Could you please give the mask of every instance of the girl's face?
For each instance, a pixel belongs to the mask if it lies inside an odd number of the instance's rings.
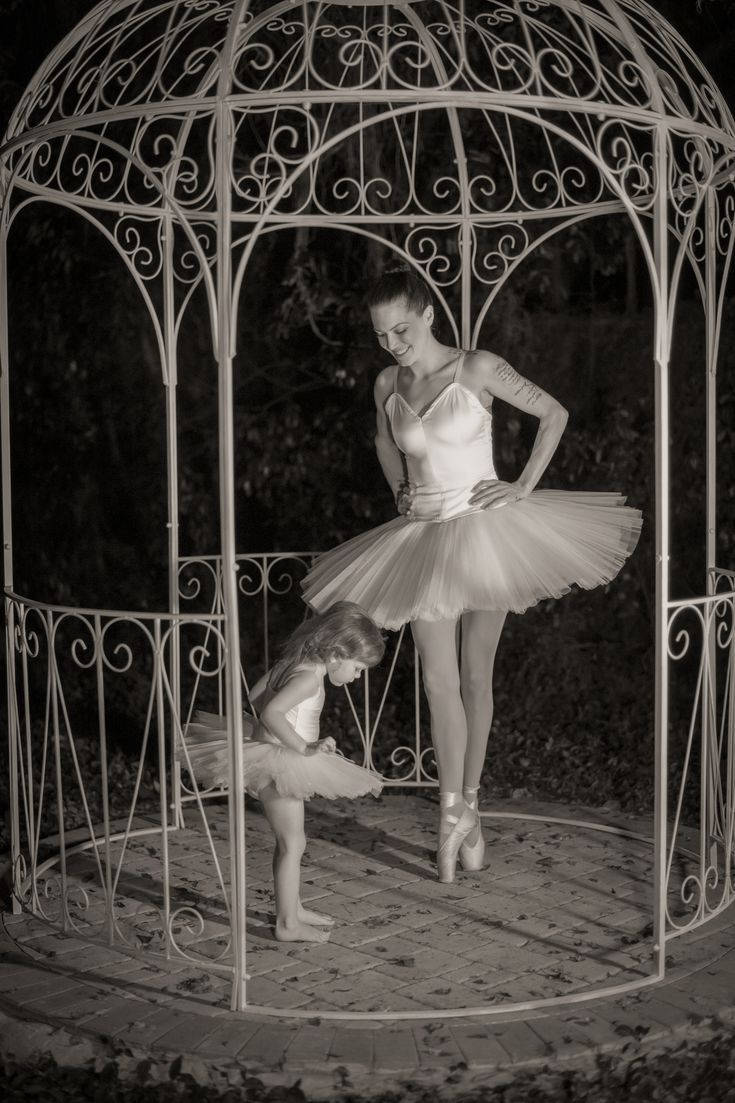
[[[362,672],[366,669],[366,664],[357,660],[337,657],[335,656],[328,660],[326,664],[327,675],[330,681],[334,685],[344,685],[352,682],[361,676]]]
[[[432,337],[431,330],[434,315],[432,306],[428,306],[422,313],[418,314],[408,306],[404,298],[400,298],[391,302],[374,307],[370,311],[372,323],[380,346],[388,351],[400,365],[409,366],[417,362],[423,355]]]

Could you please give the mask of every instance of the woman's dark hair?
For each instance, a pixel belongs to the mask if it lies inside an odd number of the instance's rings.
[[[366,301],[369,308],[380,306],[403,298],[409,308],[417,314],[422,314],[426,308],[432,305],[432,297],[428,284],[408,265],[397,265],[386,269],[368,291]]]

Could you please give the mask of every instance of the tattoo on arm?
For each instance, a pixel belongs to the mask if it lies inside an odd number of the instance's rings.
[[[515,397],[523,397],[529,406],[535,405],[542,395],[542,390],[520,375],[507,361],[503,360],[497,365],[496,372],[500,381],[513,388]]]

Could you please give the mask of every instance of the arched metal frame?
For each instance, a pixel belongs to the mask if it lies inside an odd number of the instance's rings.
[[[627,217],[644,256],[653,294],[656,427],[656,717],[654,970],[644,980],[556,999],[470,1009],[480,1015],[587,998],[652,983],[664,976],[666,942],[721,912],[735,896],[731,875],[735,811],[735,575],[716,563],[716,370],[735,209],[735,123],[709,75],[670,25],[640,0],[103,0],[45,61],[15,112],[0,150],[0,364],[2,371],[2,473],[12,813],[16,900],[44,915],[43,875],[60,867],[59,923],[75,927],[66,884],[60,759],[62,739],[75,751],[63,690],[63,662],[95,672],[103,766],[106,761],[104,677],[133,668],[132,632],[139,633],[150,656],[150,694],[142,746],[155,728],[160,754],[164,952],[193,956],[175,937],[180,916],[168,898],[167,832],[181,822],[182,801],[195,800],[210,839],[200,791],[180,780],[187,758],[185,732],[203,680],[214,680],[218,705],[228,716],[231,779],[241,776],[242,695],[248,691],[240,656],[239,604],[244,596],[262,596],[267,650],[268,594],[284,591],[283,561],[306,564],[311,553],[257,556],[238,552],[235,541],[233,383],[238,307],[258,240],[276,230],[315,227],[346,231],[399,254],[429,281],[462,347],[475,347],[492,301],[531,252],[561,231],[592,217]],[[168,491],[169,610],[159,615],[54,607],[13,593],[6,247],[15,218],[36,201],[60,204],[91,222],[113,244],[135,281],[156,332],[166,399]],[[701,595],[674,601],[669,586],[669,446],[668,371],[677,294],[685,266],[695,273],[706,322],[707,493],[706,572]],[[177,354],[180,328],[198,288],[205,292],[217,365],[221,539],[217,555],[181,556],[178,539]],[[692,623],[701,637],[691,722],[677,808],[668,823],[668,678],[677,661],[692,655]],[[231,783],[229,809],[232,854],[229,891],[219,875],[231,929],[232,1007],[245,1008],[245,829],[243,804]],[[695,865],[679,895],[688,912],[680,924],[667,893],[679,837],[683,789],[697,732],[700,740],[700,820]],[[126,941],[112,912],[117,877],[111,846],[137,832],[132,811],[123,833],[112,832],[105,789],[102,836],[84,807],[105,896],[105,937]],[[60,822],[58,855],[40,863],[38,831],[47,757],[53,746]],[[47,664],[40,785],[34,788],[31,668],[40,658]],[[431,785],[417,720],[415,745],[394,751],[393,765],[410,761],[412,772],[389,783]],[[368,764],[401,640],[400,634],[376,718],[354,712]],[[421,159],[424,146],[439,140],[448,151],[447,170],[434,176]],[[203,596],[202,573],[212,591],[201,613],[182,612],[182,604]],[[166,757],[172,762],[174,821],[168,821]],[[77,633],[65,653],[59,641],[70,623]]]

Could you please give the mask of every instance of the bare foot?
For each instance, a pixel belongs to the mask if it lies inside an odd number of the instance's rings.
[[[275,940],[286,942],[326,942],[329,937],[329,931],[303,922],[299,920],[295,923],[288,926],[277,921],[275,929]]]
[[[319,913],[306,908],[301,904],[299,904],[297,915],[298,920],[302,923],[306,923],[314,926],[325,927],[332,927],[335,923],[334,918],[325,914]]]

